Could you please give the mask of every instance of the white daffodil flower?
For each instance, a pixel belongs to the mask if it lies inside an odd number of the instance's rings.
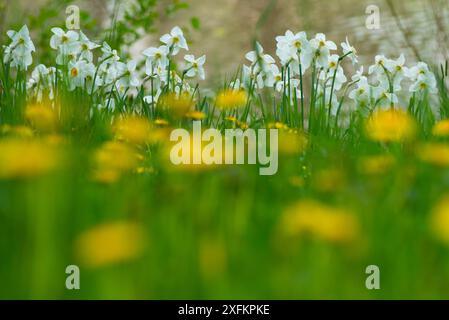
[[[346,37],[346,42],[342,43],[341,44],[342,49],[343,51],[343,55],[349,55],[353,65],[354,65],[358,64],[358,60],[357,51],[349,42],[348,37]]]
[[[8,37],[12,40],[9,46],[5,47],[4,54],[4,63],[11,63],[11,66],[20,68],[26,71],[32,63],[32,52],[35,52],[35,47],[30,37],[28,28],[25,24],[18,32],[11,30],[7,32]]]
[[[368,72],[370,75],[375,73],[377,74],[381,74],[385,72],[385,69],[387,69],[387,66],[389,66],[389,59],[388,59],[383,55],[376,55],[375,58],[375,64],[370,66]]]
[[[84,88],[86,76],[89,74],[89,70],[96,69],[93,65],[89,63],[84,60],[80,60],[78,61],[69,63],[68,78],[69,76],[69,89],[72,91],[76,89],[77,88]]]
[[[117,70],[119,75],[117,80],[117,84],[126,88],[134,88],[140,86],[140,81],[137,75],[136,71],[137,65],[136,61],[132,60],[131,60],[126,64],[122,64],[124,63],[119,64]]]
[[[373,89],[373,93],[374,97],[377,101],[377,105],[380,107],[390,107],[391,105],[392,104],[397,105],[399,101],[398,97],[395,93],[391,93],[389,88],[387,84],[385,83],[381,83],[381,84]]]
[[[159,67],[166,68],[168,64],[169,61],[168,56],[169,52],[169,48],[165,45],[163,45],[157,48],[153,47],[152,47],[145,49],[142,54],[147,58],[146,61],[146,68],[145,73],[149,76],[153,75],[154,73],[155,68]]]
[[[301,32],[294,34],[292,31],[288,30],[284,36],[280,36],[276,37],[277,45],[277,51],[276,53],[281,60],[281,62],[284,66],[287,64],[292,63],[297,64],[301,63],[303,72],[305,72],[310,66],[313,56],[311,47],[309,42],[307,39],[307,35],[305,32]],[[293,68],[295,72],[299,74],[299,70]]]
[[[89,62],[93,62],[93,55],[92,51],[100,47],[101,46],[89,40],[89,39],[81,30],[80,32],[79,38],[80,54],[80,58],[84,59]]]
[[[81,52],[81,48],[78,42],[73,42],[65,45],[61,45],[59,48],[57,57],[56,58],[56,63],[59,65],[65,65],[71,62],[77,61]]]
[[[109,44],[107,42],[103,42],[103,46],[102,44],[101,50],[103,53],[99,60],[104,62],[105,63],[111,63],[115,62],[120,61],[120,58],[118,54],[117,50],[111,48]]]
[[[73,31],[69,31],[65,32],[63,29],[59,28],[52,28],[53,35],[50,40],[50,46],[52,49],[59,50],[61,46],[63,47],[74,43],[78,41],[79,39],[79,35],[77,32]]]
[[[163,43],[169,48],[172,55],[174,56],[178,54],[181,48],[187,51],[189,50],[186,39],[185,38],[181,29],[177,26],[171,30],[169,34],[166,34],[161,37],[160,40]]]
[[[186,55],[183,59],[187,62],[185,68],[186,76],[192,78],[198,75],[200,79],[204,80],[205,78],[205,74],[204,65],[206,61],[206,56],[204,55],[200,57],[197,59],[192,55]]]
[[[367,78],[363,76],[364,72],[364,66],[361,66],[352,77],[351,79],[355,82],[355,81],[359,81],[363,78]]]
[[[269,69],[271,65],[275,63],[275,59],[271,56],[269,54],[265,54],[262,45],[258,42],[256,42],[256,50],[255,50],[248,52],[245,56],[246,59],[251,62],[251,67],[253,67],[255,73],[259,73],[259,72],[261,68],[264,72]]]
[[[349,98],[359,103],[361,103],[365,104],[369,102],[370,98],[370,94],[371,88],[366,77],[362,76],[358,79],[357,87],[350,92],[349,94]]]
[[[326,41],[326,36],[322,33],[318,33],[315,37],[315,38],[310,40],[310,44],[312,48],[314,55],[314,57],[319,66],[325,68],[327,67],[328,59],[331,50],[337,50],[337,47],[335,43],[331,41]]]

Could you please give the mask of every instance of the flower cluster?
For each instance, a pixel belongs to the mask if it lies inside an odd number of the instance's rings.
[[[140,60],[123,61],[117,50],[113,49],[106,41],[100,45],[92,41],[81,31],[66,31],[60,28],[52,28],[53,35],[50,40],[50,47],[57,52],[56,61],[57,67],[50,67],[40,64],[33,71],[27,85],[28,90],[37,101],[42,101],[46,93],[50,100],[54,100],[57,78],[64,79],[69,91],[73,91],[79,88],[85,90],[90,94],[100,92],[105,96],[110,97],[114,95],[123,98],[141,88],[151,90],[150,94],[143,96],[146,103],[155,103],[165,87],[174,92],[189,92],[193,90],[186,80],[196,78],[205,79],[204,65],[207,57],[203,56],[197,58],[190,54],[185,55],[182,74],[178,74],[175,70],[173,60],[183,50],[189,51],[187,42],[180,27],[174,27],[170,33],[164,35],[160,38],[161,46],[145,49],[141,55],[145,66],[143,70],[139,69]],[[19,32],[9,31],[8,35],[11,39],[11,44],[4,49],[4,64],[10,63],[11,67],[16,67],[26,70],[32,63],[32,53],[36,50],[25,25]],[[114,110],[114,100],[109,99],[98,107]],[[96,50],[102,51],[96,54]],[[98,57],[96,63],[94,57]]]
[[[401,99],[407,99],[406,92],[403,88],[409,81],[408,91],[411,95],[421,97],[426,93],[437,93],[437,80],[425,63],[421,62],[410,68],[406,66],[404,54],[395,60],[379,55],[375,57],[375,63],[368,68],[368,75],[364,74],[364,66],[359,66],[357,51],[347,39],[341,45],[341,52],[337,53],[338,47],[334,42],[328,40],[324,34],[319,33],[309,40],[305,32],[295,33],[289,30],[284,35],[276,36],[276,55],[279,61],[267,53],[259,42],[255,42],[255,49],[244,56],[250,62],[243,66],[241,75],[228,84],[228,89],[236,91],[235,96],[251,98],[255,91],[270,88],[291,103],[301,100],[301,109],[305,101],[304,88],[312,88],[309,97],[311,111],[316,105],[329,110],[329,116],[336,115],[347,92],[356,106],[373,110],[379,107],[392,107],[398,105]],[[204,65],[207,59],[204,55],[198,58],[190,54],[185,55],[182,64],[176,63],[176,56],[182,51],[188,51],[189,47],[182,31],[179,27],[174,27],[171,31],[160,38],[160,46],[145,48],[140,59],[124,61],[117,51],[112,48],[105,42],[101,45],[92,41],[81,31],[65,31],[59,28],[52,28],[53,35],[50,40],[50,46],[57,52],[56,61],[57,67],[47,67],[39,64],[34,70],[28,82],[28,90],[38,102],[46,96],[50,99],[54,99],[57,82],[64,83],[70,92],[78,89],[86,91],[90,94],[100,93],[96,102],[99,109],[115,110],[116,101],[131,96],[140,96],[146,105],[154,107],[163,93],[173,92],[179,97],[185,94],[192,96],[197,89],[189,84],[189,79],[205,79]],[[32,63],[32,53],[36,50],[25,25],[19,32],[9,31],[10,44],[4,48],[4,62],[25,71]],[[352,65],[357,70],[348,81],[342,62],[346,58],[351,61]],[[311,80],[305,86],[306,76],[309,71]],[[246,102],[238,105],[250,106]],[[237,93],[243,89],[245,94]],[[180,71],[175,67],[181,65]]]

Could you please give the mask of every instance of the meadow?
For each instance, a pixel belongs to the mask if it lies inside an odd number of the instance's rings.
[[[277,49],[275,57],[264,52],[264,44],[254,41],[253,50],[245,55],[246,63],[214,88],[201,86],[207,75],[207,56],[193,57],[182,29],[176,26],[160,37],[160,44],[143,50],[138,60],[131,60],[106,42],[91,41],[82,31],[52,28],[48,44],[52,50],[53,65],[42,65],[34,57],[41,48],[35,47],[27,26],[7,32],[8,40],[1,49],[0,94],[0,299],[359,299],[448,298],[449,274],[449,103],[447,84],[448,66],[407,62],[401,51],[394,57],[373,54],[371,66],[360,66],[356,49],[348,40],[338,45],[323,35],[289,30],[274,39]],[[278,172],[271,176],[260,175],[258,166],[210,164],[175,165],[170,161],[171,131],[180,128],[192,130],[194,121],[201,121],[202,129],[275,129],[278,133]],[[74,264],[80,268],[80,290],[66,289],[66,267]],[[366,289],[367,269],[372,264],[380,269],[380,290]]]

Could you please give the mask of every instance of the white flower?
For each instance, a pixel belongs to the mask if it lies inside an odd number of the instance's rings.
[[[366,77],[362,76],[358,79],[357,87],[350,92],[349,94],[349,98],[354,100],[358,102],[359,103],[368,103],[370,99],[370,94],[371,88]]]
[[[251,67],[253,67],[255,73],[259,73],[261,67],[263,71],[264,71],[268,70],[271,64],[275,63],[275,59],[268,54],[264,54],[264,50],[260,43],[256,41],[256,50],[248,52],[245,56],[245,58],[251,62]]]
[[[363,76],[364,72],[364,66],[361,66],[359,70],[357,70],[355,74],[352,77],[352,81],[359,81],[363,78],[367,78]]]
[[[137,65],[135,61],[131,60],[126,64],[119,64],[118,71],[119,77],[117,82],[120,85],[127,88],[132,87],[136,87],[140,86],[140,81],[137,75],[136,70]]]
[[[203,80],[205,79],[205,76],[204,65],[206,61],[206,56],[204,55],[197,59],[192,55],[187,55],[183,58],[187,63],[185,67],[186,76],[191,78],[196,76],[198,74],[199,78]]]
[[[55,34],[51,37],[50,41],[50,45],[52,49],[59,50],[61,46],[63,47],[74,43],[78,41],[79,37],[78,33],[74,31],[70,31],[66,32],[63,29],[59,28],[52,28],[51,31]]]
[[[143,51],[143,55],[147,58],[146,63],[146,74],[150,76],[154,74],[154,69],[158,67],[166,68],[168,64],[169,58],[168,60],[169,49],[167,46],[163,45],[159,47],[160,48],[150,47]]]
[[[78,57],[81,52],[81,48],[78,42],[73,42],[65,45],[61,45],[59,48],[58,54],[56,58],[56,63],[59,65],[64,65],[78,60]]]
[[[417,65],[411,68],[406,71],[406,76],[410,78],[413,83],[408,90],[411,92],[422,92],[427,90],[432,93],[437,93],[437,82],[434,74],[430,70],[427,64],[420,61]]]
[[[342,43],[341,44],[342,49],[343,51],[343,55],[347,55],[349,56],[351,60],[353,65],[354,65],[358,64],[358,60],[357,51],[349,42],[348,38],[346,36],[346,42]]]
[[[81,31],[80,32],[80,38],[79,42],[80,50],[80,58],[82,58],[88,61],[88,62],[92,62],[93,60],[93,55],[92,50],[93,50],[100,47],[101,46],[89,40],[87,36]]]
[[[284,36],[280,36],[276,37],[277,45],[277,49],[276,53],[281,60],[282,66],[294,62],[292,63],[296,66],[292,69],[299,74],[299,70],[295,67],[299,67],[299,63],[302,63],[303,74],[307,68],[308,69],[311,63],[312,59],[312,50],[309,41],[307,40],[307,36],[305,32],[300,32],[296,34],[289,30],[287,30]]]
[[[105,62],[103,63],[111,63],[115,62],[120,61],[120,58],[118,54],[117,50],[111,48],[109,44],[107,42],[103,42],[102,48],[101,49],[103,53],[102,57],[98,60]]]
[[[85,83],[86,77],[93,72],[95,72],[95,67],[93,64],[89,63],[84,60],[80,60],[78,61],[69,63],[69,68],[68,72],[69,80],[69,89],[73,91],[77,88],[85,88]]]
[[[160,41],[168,46],[172,55],[177,55],[181,49],[189,50],[186,39],[185,38],[182,31],[179,27],[178,28],[177,26],[172,29],[170,33],[168,34],[163,35],[160,39]]]
[[[390,107],[392,103],[393,104],[397,104],[399,101],[398,96],[394,93],[395,92],[391,93],[387,83],[381,83],[378,87],[374,88],[373,93],[374,97],[377,101],[377,105],[381,107]]]
[[[17,67],[21,68],[25,70],[32,64],[32,52],[35,52],[35,47],[30,37],[28,28],[25,24],[18,32],[11,30],[7,32],[8,37],[12,40],[9,46],[5,47],[4,58],[4,63],[11,63],[11,67]]]
[[[327,41],[325,35],[321,33],[318,33],[315,37],[315,38],[310,40],[310,44],[314,53],[314,56],[317,62],[321,67],[325,68],[327,67],[328,59],[331,50],[337,50],[337,47],[335,43],[331,41]]]
[[[376,55],[375,58],[375,64],[370,66],[368,72],[370,74],[376,73],[379,74],[384,73],[387,66],[388,66],[388,62],[389,60],[383,55]]]
[[[54,96],[54,92],[53,87],[55,82],[56,74],[56,69],[53,67],[47,68],[45,65],[39,64],[33,71],[30,79],[27,84],[27,89],[32,91],[38,102],[42,101],[44,91],[48,91],[49,98],[53,101]]]

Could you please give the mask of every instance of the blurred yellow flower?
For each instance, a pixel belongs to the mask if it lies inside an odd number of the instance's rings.
[[[418,156],[422,161],[433,165],[445,167],[449,166],[449,145],[442,143],[437,143],[429,143],[423,144],[418,147]]]
[[[112,223],[100,225],[81,234],[76,240],[75,247],[76,255],[84,266],[92,268],[97,268],[107,266],[113,264],[125,262],[139,257],[143,252],[146,239],[144,231],[138,224],[126,222],[116,222]]]
[[[191,111],[187,113],[186,112],[185,117],[195,120],[202,120],[206,118],[206,114],[204,112],[198,111]]]
[[[382,142],[400,142],[414,138],[416,133],[416,127],[415,120],[407,113],[401,110],[389,109],[387,110],[381,110],[377,111],[367,120],[365,128],[367,136],[372,140]]]
[[[430,221],[430,228],[434,235],[440,240],[449,246],[449,195],[444,196],[434,207],[431,214]]]
[[[15,126],[7,125],[7,124],[2,126],[0,130],[2,134],[9,136],[13,136],[19,138],[29,138],[34,136],[33,130],[30,128],[26,126]]]
[[[293,130],[282,130],[282,129],[278,131],[278,143],[279,153],[286,155],[294,155],[305,151],[308,145],[308,140],[306,136],[301,132]]]
[[[42,105],[36,104],[38,105],[31,105],[26,108],[25,115],[26,119],[30,122],[33,127],[40,131],[46,132],[50,132],[55,130],[57,122],[55,111],[50,107]]]
[[[449,119],[445,119],[440,121],[435,124],[432,130],[432,134],[435,136],[442,137],[448,137],[449,135]]]
[[[32,177],[47,173],[56,167],[59,161],[57,152],[53,147],[41,141],[35,140],[24,140],[12,138],[0,141],[0,179]]]
[[[281,229],[284,234],[289,237],[296,236],[300,236],[304,234],[310,234],[326,241],[338,243],[345,243],[356,239],[359,233],[359,226],[358,222],[352,213],[347,210],[330,206],[311,200],[302,200],[286,209],[281,220]]]
[[[358,166],[360,172],[371,175],[382,174],[386,172],[393,166],[395,162],[395,158],[390,155],[375,155],[371,156],[362,157],[359,161]]]
[[[155,125],[162,126],[168,126],[169,124],[169,122],[164,119],[156,119],[154,122]]]
[[[94,175],[94,180],[105,183],[112,183],[116,181],[121,177],[122,173],[130,171],[137,168],[139,161],[139,154],[132,148],[124,143],[112,141],[106,143],[95,153],[96,171]]]
[[[223,110],[227,110],[232,109],[243,107],[246,105],[247,101],[247,95],[245,91],[243,90],[226,89],[217,94],[216,101],[216,105],[219,109]]]
[[[114,129],[116,136],[119,140],[123,140],[130,143],[138,145],[147,143],[149,140],[152,131],[151,124],[148,119],[142,117],[134,116],[128,116],[118,120],[115,124]]]
[[[186,93],[179,94],[173,93],[168,93],[162,96],[161,96],[159,100],[159,104],[164,108],[169,110],[173,116],[178,117],[183,117],[191,110],[195,103],[193,97]]]

